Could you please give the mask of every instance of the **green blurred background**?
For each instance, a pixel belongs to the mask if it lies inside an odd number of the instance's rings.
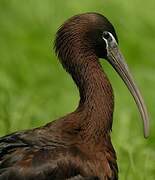
[[[119,166],[119,174],[120,180],[155,180],[155,124],[154,120],[155,114],[154,106],[155,97],[154,93],[155,89],[155,60],[154,56],[155,52],[155,0],[146,1],[138,0],[132,0],[128,1],[120,0],[115,1],[109,0],[50,0],[0,0],[0,135],[4,135],[19,130],[40,126],[75,109],[79,99],[78,92],[74,84],[68,74],[64,71],[56,57],[52,48],[53,44],[54,36],[59,26],[68,18],[76,14],[84,12],[93,11],[101,13],[108,17],[115,27],[119,38],[120,46],[127,60],[128,64],[145,99],[150,115],[150,121],[151,132],[150,137],[147,141],[143,138],[142,125],[138,111],[132,98],[127,89],[111,67],[106,62],[102,62],[103,67],[107,73],[112,83],[115,93],[115,108],[112,140],[117,153]]]

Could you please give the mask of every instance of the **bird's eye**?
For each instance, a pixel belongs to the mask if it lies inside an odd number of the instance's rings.
[[[104,31],[102,35],[103,39],[104,39],[110,42],[111,41],[112,41],[111,33],[107,32],[109,31]]]
[[[117,47],[117,43],[113,35],[111,35],[113,34],[107,31],[104,31],[102,35],[102,37],[106,44],[106,48],[109,47],[113,47],[111,48]]]
[[[103,37],[106,39],[107,39],[111,36],[110,35],[108,31],[104,31],[103,33]]]

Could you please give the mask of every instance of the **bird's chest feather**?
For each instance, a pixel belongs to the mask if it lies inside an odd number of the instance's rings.
[[[73,148],[69,151],[72,153],[68,156],[73,158],[71,158],[71,163],[74,167],[78,168],[79,172],[84,176],[88,176],[91,175],[97,177],[101,180],[116,180],[117,178],[117,165],[115,157],[109,152],[101,151],[97,151],[95,148],[93,152],[88,146],[87,153],[85,153],[85,152],[75,148]]]
[[[101,153],[98,153],[98,155],[96,155],[93,161],[90,161],[90,170],[92,170],[94,174],[102,180],[111,179],[111,180],[116,178],[113,178],[116,176],[117,172],[116,167],[110,159],[107,159],[109,158],[105,156]]]

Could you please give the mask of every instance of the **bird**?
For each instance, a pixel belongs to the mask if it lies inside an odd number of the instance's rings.
[[[117,157],[111,141],[111,134],[113,121],[114,103],[114,95],[112,86],[101,64],[101,60],[108,62],[115,70],[124,82],[134,98],[139,110],[142,119],[145,139],[149,136],[149,119],[147,110],[140,92],[135,83],[127,65],[124,57],[119,49],[117,36],[114,27],[108,19],[103,15],[96,12],[89,12],[75,15],[64,22],[57,31],[54,46],[55,51],[59,60],[66,72],[70,74],[78,89],[80,98],[76,110],[43,126],[37,128],[15,132],[0,138],[0,180],[30,180],[34,179],[41,180],[118,180],[118,172]]]

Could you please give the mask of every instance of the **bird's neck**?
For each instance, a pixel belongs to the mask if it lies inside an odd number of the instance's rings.
[[[106,75],[102,69],[100,64],[98,58],[94,56],[88,56],[83,59],[79,57],[78,64],[75,65],[77,66],[72,66],[72,69],[69,71],[79,89],[80,95],[80,100],[79,105],[76,111],[76,112],[80,114],[81,118],[78,120],[82,130],[86,137],[90,138],[89,135],[95,137],[93,138],[98,138],[104,136],[111,130],[112,124],[114,106],[113,91],[110,83]]]

